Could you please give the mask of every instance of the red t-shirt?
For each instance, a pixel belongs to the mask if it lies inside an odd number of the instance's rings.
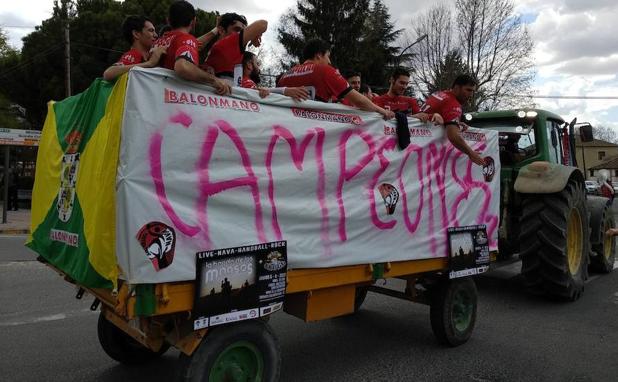
[[[333,98],[340,99],[349,93],[352,89],[346,80],[339,74],[338,70],[331,66],[326,64],[304,63],[294,67],[288,72],[283,75],[279,81],[278,86],[283,87],[292,87],[313,86],[316,92],[315,99],[324,102],[328,102]]]
[[[241,87],[244,88],[256,89],[258,88],[255,82],[248,77],[244,77],[242,78]]]
[[[459,123],[462,113],[461,105],[452,92],[447,90],[448,91],[440,91],[433,94],[427,99],[420,111],[430,114],[437,113],[441,115],[444,120],[445,124]]]
[[[390,110],[394,112],[403,112],[407,114],[416,114],[420,112],[420,108],[418,104],[417,100],[411,97],[403,96],[391,96],[387,93],[383,94],[383,95],[373,98],[373,103],[387,110]]]
[[[242,43],[243,41],[243,31],[237,33],[233,33],[216,42],[212,47],[204,64],[213,68],[216,76],[224,75],[233,77],[234,67],[237,64],[241,64],[245,48]]]
[[[119,59],[114,65],[120,65],[124,66],[129,65],[139,64],[145,61],[145,60],[142,54],[139,50],[133,48],[123,54]]]
[[[199,61],[198,42],[196,38],[190,34],[177,30],[173,30],[166,33],[154,42],[154,47],[162,46],[166,46],[166,53],[162,61],[161,66],[165,68],[173,70],[176,60],[181,59],[185,59],[188,61],[197,65]]]

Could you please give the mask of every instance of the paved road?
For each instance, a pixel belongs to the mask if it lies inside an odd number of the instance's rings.
[[[428,307],[370,293],[361,312],[354,316],[308,324],[280,312],[270,321],[281,342],[283,358],[281,381],[465,381],[615,381],[618,375],[618,271],[609,275],[591,278],[581,299],[571,304],[550,302],[521,292],[515,265],[495,274],[477,279],[480,297],[479,316],[474,334],[468,343],[457,348],[445,348],[436,344],[430,329]],[[4,346],[0,361],[0,381],[171,381],[178,351],[170,351],[158,362],[135,368],[122,366],[109,359],[99,347],[96,335],[97,313],[89,311],[90,299],[79,301],[74,299],[75,290],[52,271],[33,260],[34,256],[21,246],[24,237],[0,237],[0,342]]]

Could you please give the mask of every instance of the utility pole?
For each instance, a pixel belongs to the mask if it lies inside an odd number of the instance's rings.
[[[64,19],[64,38],[65,50],[64,54],[65,62],[65,85],[66,97],[70,97],[72,93],[71,80],[71,69],[70,36],[70,24],[71,12],[72,0],[61,0],[62,7],[61,11]]]
[[[7,223],[8,198],[8,186],[10,173],[9,175],[9,159],[10,149],[9,145],[5,145],[4,166],[4,176],[3,199],[3,203],[2,224]]]
[[[71,88],[70,57],[70,37],[69,22],[68,9],[64,8],[66,9],[65,30],[64,36],[65,42],[65,55],[66,77],[66,85],[65,83],[66,91],[66,95],[67,97],[71,96]]]

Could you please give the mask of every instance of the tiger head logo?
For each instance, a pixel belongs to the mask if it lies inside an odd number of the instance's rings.
[[[383,199],[388,216],[394,214],[395,208],[399,198],[399,193],[397,189],[392,185],[387,183],[382,183],[378,188],[379,191]]]
[[[136,237],[157,272],[169,266],[173,262],[175,249],[175,243],[176,237],[174,229],[163,223],[157,221],[148,223],[141,228],[137,234]]]

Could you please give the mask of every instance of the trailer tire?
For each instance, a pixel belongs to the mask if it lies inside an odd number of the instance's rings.
[[[470,277],[446,280],[435,286],[431,292],[430,311],[431,326],[436,339],[442,344],[454,347],[462,344],[468,341],[473,331],[476,319],[478,295],[474,281]]]
[[[605,235],[605,232],[609,229],[615,226],[613,215],[611,211],[611,204],[607,204],[603,210],[599,228],[601,236],[600,241],[592,245],[592,250],[597,254],[591,258],[590,268],[594,271],[607,274],[612,272],[616,256],[615,240],[613,236]]]
[[[97,328],[98,338],[101,346],[107,355],[111,358],[121,363],[128,365],[135,365],[142,364],[159,357],[169,349],[170,345],[165,342],[159,351],[155,352],[142,345],[115,325],[106,319],[102,311],[99,316]]]
[[[583,183],[570,179],[562,192],[550,194],[529,194],[523,199],[522,208],[520,241],[522,265],[522,274],[526,288],[531,292],[563,300],[574,301],[581,297],[588,274],[589,251],[590,252],[588,213]]]
[[[214,328],[210,331],[191,356],[180,353],[179,364],[180,368],[177,381],[190,382],[247,381],[275,382],[279,380],[281,361],[281,353],[279,344],[272,330],[266,322],[256,319]]]

